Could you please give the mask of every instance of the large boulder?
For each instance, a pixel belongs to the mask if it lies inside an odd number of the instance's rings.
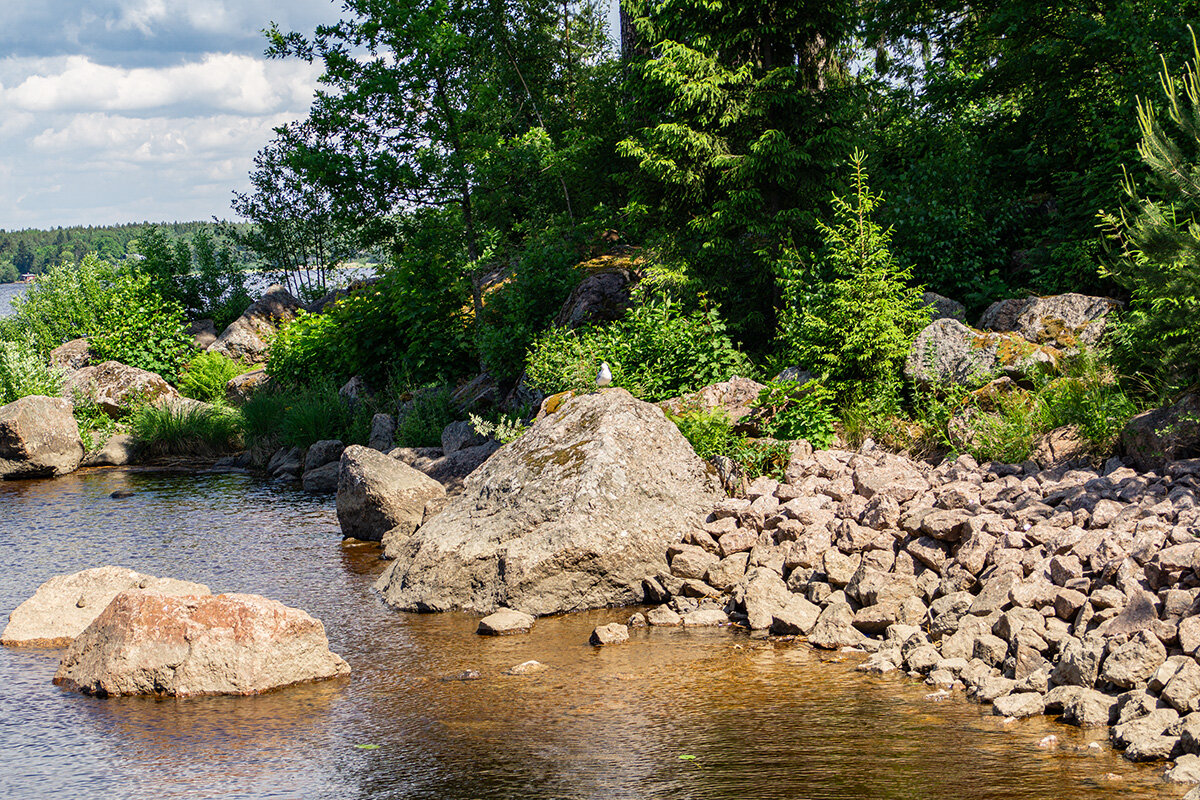
[[[34,595],[14,610],[0,638],[0,644],[8,646],[41,647],[65,647],[78,637],[119,593],[132,589],[145,589],[167,595],[205,595],[210,593],[208,587],[201,584],[142,574],[128,568],[105,566],[52,577],[40,586]]]
[[[620,318],[629,306],[631,289],[636,282],[636,277],[630,268],[618,266],[602,269],[589,275],[579,283],[564,303],[554,321],[556,327],[575,328],[589,323],[610,322]]]
[[[0,478],[27,477],[45,477],[66,474],[78,468],[84,454],[84,446],[69,402],[63,399],[29,395],[0,408]]]
[[[400,609],[426,611],[461,609],[487,614],[502,606],[541,615],[644,601],[646,580],[668,572],[666,550],[707,515],[722,493],[711,471],[658,407],[637,400],[623,389],[610,389],[571,399],[555,413],[535,423],[523,436],[502,448],[466,480],[465,490],[410,538],[387,548],[396,560],[375,585],[388,603]]]
[[[959,385],[974,389],[1002,375],[1022,379],[1037,370],[1056,366],[1060,354],[1054,348],[1034,344],[1016,335],[975,331],[956,319],[944,318],[933,322],[918,334],[911,348],[904,367],[905,376],[921,384],[946,386]]]
[[[119,594],[72,644],[54,676],[54,683],[67,689],[101,696],[146,695],[185,696],[215,694],[250,695],[298,683],[347,676],[350,665],[330,651],[323,623],[304,612],[257,595],[233,594],[194,596],[172,596],[145,590],[129,590]]]
[[[956,319],[962,322],[966,322],[966,308],[962,303],[934,292],[925,291],[922,296],[922,303],[930,310],[930,321],[946,318]]]
[[[735,425],[744,419],[752,415],[754,403],[765,386],[753,380],[735,376],[729,380],[707,386],[691,394],[663,401],[658,404],[663,409],[677,416],[692,410],[711,411],[720,408],[724,410],[730,422]]]
[[[188,326],[186,332],[191,337],[193,348],[197,350],[205,350],[217,340],[217,333],[214,320],[206,318],[192,321]]]
[[[127,433],[117,433],[109,437],[99,449],[86,455],[80,465],[85,467],[100,466],[124,466],[134,463],[138,453],[138,444],[132,435]]]
[[[1108,315],[1121,307],[1116,300],[1073,293],[1060,295],[1004,300],[995,302],[985,310],[980,322],[980,327],[991,331],[1016,333],[1032,343],[1050,345],[1061,350],[1074,350],[1083,345],[1094,346],[1099,342],[1105,328]]]
[[[341,454],[336,501],[337,514],[344,537],[370,541],[382,541],[384,534],[394,531],[396,536],[407,537],[422,523],[426,502],[446,494],[441,484],[400,461],[373,449],[359,445],[350,445]]]
[[[70,374],[64,381],[62,395],[69,400],[81,396],[93,401],[110,416],[117,417],[128,412],[136,403],[156,404],[181,397],[179,392],[156,373],[123,364],[116,361],[107,361],[97,365],[85,367]]]
[[[207,349],[250,363],[261,363],[267,360],[268,340],[286,323],[294,319],[300,307],[299,301],[280,285],[272,285],[264,295],[248,307],[242,315],[228,326]]]
[[[92,363],[93,357],[89,347],[89,339],[85,337],[71,340],[52,350],[49,355],[50,363],[65,373],[69,373],[87,366]]]
[[[1200,394],[1188,394],[1172,405],[1139,414],[1129,420],[1121,434],[1121,446],[1139,470],[1161,470],[1168,461],[1190,458],[1200,455]]]
[[[230,379],[225,385],[225,394],[227,403],[232,406],[240,406],[245,404],[253,394],[268,385],[269,378],[264,367],[241,374]]]

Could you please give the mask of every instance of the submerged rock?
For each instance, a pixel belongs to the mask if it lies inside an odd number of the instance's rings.
[[[145,589],[168,595],[209,595],[209,588],[201,584],[167,578],[158,578],[121,567],[105,566],[52,577],[38,588],[34,595],[15,609],[0,639],[2,645],[33,647],[65,647],[78,637],[118,594],[129,589]]]
[[[522,633],[529,633],[535,621],[531,615],[508,608],[503,608],[480,620],[477,630],[478,634],[495,636]]]
[[[153,695],[256,694],[288,685],[347,676],[351,667],[330,650],[322,623],[304,612],[257,595],[235,594],[178,597],[146,590],[129,590],[120,593],[72,644],[54,676],[54,683],[66,689],[102,696]]]
[[[69,402],[63,399],[28,395],[0,408],[0,478],[29,477],[48,477],[69,473],[78,467],[84,455],[84,446]]]
[[[571,399],[558,412],[535,423],[523,436],[498,451],[467,479],[464,491],[409,538],[387,548],[396,561],[375,585],[389,604],[405,610],[433,611],[457,609],[488,613],[503,605],[539,615],[638,602],[645,598],[644,581],[669,572],[665,552],[705,515],[721,494],[710,471],[659,408],[637,400],[623,389],[611,389]]]

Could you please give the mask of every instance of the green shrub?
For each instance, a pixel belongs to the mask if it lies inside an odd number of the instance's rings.
[[[283,327],[272,339],[266,370],[272,381],[282,386],[300,386],[309,382],[327,379],[335,382],[344,381],[350,377],[352,369],[345,357],[352,346],[349,342],[343,342],[343,329],[331,308],[328,314],[311,314],[300,309],[295,320]]]
[[[190,407],[157,405],[143,407],[135,412],[130,420],[131,432],[141,452],[152,457],[175,455],[203,457],[215,456],[235,451],[241,447],[240,427],[238,417],[234,412],[210,406],[196,406]]]
[[[447,425],[461,419],[461,413],[452,400],[452,390],[448,387],[429,387],[415,392],[409,408],[400,414],[397,422],[396,441],[399,447],[441,447],[441,434]]]
[[[609,363],[613,376],[613,385],[622,387],[643,400],[656,401],[684,394],[748,371],[749,363],[726,336],[724,324],[715,307],[688,312],[669,297],[660,297],[632,307],[621,319],[610,324],[589,326],[575,330],[554,329],[539,336],[528,357],[526,377],[531,385],[549,394],[567,390],[588,391],[595,388],[595,377],[602,362]]]
[[[50,267],[22,296],[12,301],[13,315],[11,326],[27,335],[37,349],[44,354],[61,344],[72,339],[94,335],[102,330],[104,316],[114,303],[121,272],[119,268],[89,253],[77,264],[66,261],[59,265]]]
[[[785,440],[805,439],[816,449],[827,449],[834,441],[836,417],[832,406],[834,398],[833,392],[816,381],[810,381],[804,384],[793,381],[770,382],[760,393],[753,405],[761,415],[761,426],[768,437]]]
[[[191,340],[186,331],[184,311],[177,303],[166,301],[152,289],[148,278],[122,274],[117,281],[116,289],[100,316],[98,329],[89,342],[90,349],[98,360],[115,360],[127,365],[154,372],[173,384],[191,348]]]
[[[73,412],[85,449],[91,449],[94,434],[100,434],[105,441],[117,432],[118,423],[94,400],[84,393],[76,390],[72,398]]]
[[[668,413],[668,417],[678,428],[698,456],[707,460],[719,455],[730,456],[735,438],[727,413],[721,406],[711,409],[698,408],[685,411],[678,415]]]
[[[62,374],[48,362],[44,356],[40,354],[29,339],[19,341],[0,341],[0,405],[5,405],[25,396],[34,395],[57,396],[62,386]]]
[[[469,414],[468,418],[474,431],[481,436],[494,439],[502,444],[507,444],[517,439],[528,430],[529,425],[525,423],[520,415],[501,415],[497,420],[490,420],[474,414]]]
[[[184,396],[203,401],[221,403],[226,399],[225,387],[228,381],[254,368],[214,351],[206,351],[196,354],[180,373],[178,387]]]
[[[855,400],[869,395],[895,382],[912,342],[929,318],[919,290],[907,286],[912,270],[899,267],[889,250],[891,231],[883,229],[871,219],[882,199],[869,190],[864,154],[858,150],[853,154],[852,196],[833,198],[834,224],[817,223],[824,240],[823,260],[813,268],[804,268],[794,254],[779,264],[785,304],[780,316],[778,339],[781,351],[787,359],[825,377],[843,400]]]

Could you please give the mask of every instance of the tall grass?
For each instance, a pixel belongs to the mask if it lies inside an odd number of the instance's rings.
[[[325,380],[300,389],[288,390],[265,389],[254,394],[240,410],[241,428],[247,445],[258,455],[267,454],[281,446],[306,448],[318,440],[339,439],[347,444],[356,443],[362,444],[368,441],[374,408],[364,403],[350,404],[340,397],[336,385]]]
[[[130,419],[130,430],[143,456],[152,457],[178,455],[204,457],[218,456],[238,450],[242,447],[241,428],[237,413],[217,407],[202,405],[188,407],[163,405],[141,407]]]

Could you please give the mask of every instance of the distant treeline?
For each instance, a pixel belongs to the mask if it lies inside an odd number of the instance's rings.
[[[31,229],[11,232],[0,230],[0,282],[15,281],[28,274],[40,275],[49,268],[65,261],[78,262],[87,253],[94,252],[103,259],[116,262],[132,255],[142,255],[138,248],[140,238],[148,228],[155,226],[171,240],[190,239],[198,232],[204,231],[216,240],[227,240],[230,229],[239,233],[249,227],[246,223],[187,222],[131,223],[108,226],[88,226],[58,227],[46,230]],[[248,264],[253,263],[253,257],[231,242],[238,259]]]

